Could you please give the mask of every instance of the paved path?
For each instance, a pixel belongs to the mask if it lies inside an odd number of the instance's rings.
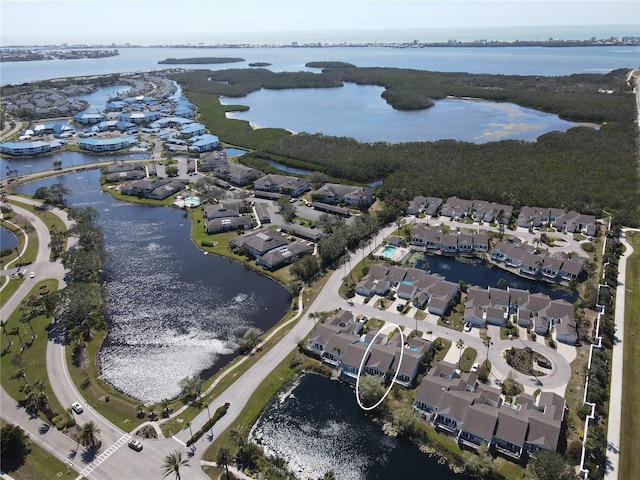
[[[618,271],[618,285],[616,289],[615,306],[615,324],[616,332],[612,358],[610,395],[607,438],[607,457],[605,479],[610,480],[618,480],[620,445],[620,434],[621,422],[624,417],[622,413],[623,371],[624,343],[624,321],[626,293],[633,294],[640,286],[626,285],[626,265],[628,257],[633,253],[633,249],[623,236],[621,241],[625,247],[625,253],[619,258]],[[624,228],[623,234],[632,230]],[[640,230],[633,230],[639,232]]]

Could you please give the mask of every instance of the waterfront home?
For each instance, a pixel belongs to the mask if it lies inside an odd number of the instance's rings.
[[[299,196],[309,190],[309,183],[307,179],[291,176],[272,174],[268,174],[254,182],[254,189],[264,191],[281,193],[293,197]]]
[[[130,138],[114,137],[116,138],[94,138],[82,139],[78,142],[78,146],[82,149],[97,152],[116,151],[133,146],[137,144],[137,140]]]
[[[121,172],[108,173],[105,177],[105,181],[108,183],[124,182],[128,181],[139,180],[146,178],[146,170],[138,170],[130,169],[132,170],[119,171]]]
[[[473,239],[473,235],[466,233],[460,232],[457,236],[457,249],[459,253],[465,254],[469,254],[473,252],[474,244]]]
[[[430,227],[423,223],[419,223],[412,229],[411,236],[411,244],[415,246],[427,248],[425,249],[435,250],[440,248],[440,235],[441,233],[439,229],[435,227]]]
[[[446,254],[452,254],[457,253],[458,249],[458,235],[454,233],[448,233],[440,235],[440,249],[441,253]]]
[[[149,198],[158,200],[162,200],[170,196],[179,192],[185,188],[184,184],[180,182],[163,179],[142,179],[120,185],[120,191],[122,194],[134,196],[141,198]],[[132,172],[138,172],[136,169]],[[123,173],[130,173],[128,172],[120,172]]]
[[[310,253],[311,251],[311,247],[303,242],[295,241],[283,247],[271,250],[256,258],[257,262],[262,265],[271,270],[274,270],[292,262],[301,257]],[[239,217],[243,219],[247,217]]]
[[[434,197],[415,196],[410,203],[406,211],[407,215],[418,215],[422,213],[428,216],[432,216],[437,214],[438,210],[442,204],[442,199]]]
[[[251,256],[258,257],[270,250],[282,247],[288,244],[287,240],[278,233],[270,229],[265,228],[234,237],[229,240],[230,247],[237,250],[245,252]]]
[[[577,279],[584,267],[584,260],[580,258],[571,259],[564,256],[562,264],[558,271],[558,276],[564,280],[571,281]]]
[[[188,151],[197,153],[211,151],[217,149],[219,146],[219,139],[216,135],[208,134],[204,133],[196,136],[190,137],[188,141],[189,144]]]
[[[181,138],[186,139],[190,139],[197,136],[205,134],[206,129],[205,125],[198,123],[194,122],[186,125],[180,128],[178,135]]]
[[[310,349],[315,352],[321,354],[325,351],[331,336],[341,331],[341,327],[328,323],[321,323],[315,327],[307,344]]]
[[[558,275],[561,267],[563,263],[563,260],[552,255],[544,255],[542,259],[541,268],[540,270],[543,276],[550,279],[555,279]]]
[[[522,412],[513,409],[507,406],[501,406],[498,410],[498,418],[496,430],[493,437],[493,445],[498,452],[506,456],[519,461],[524,451],[528,427],[528,418],[524,411]]]
[[[388,372],[389,372],[396,361],[396,354],[399,362],[399,353],[396,352],[397,348],[393,348],[390,344],[383,345],[378,341],[373,344],[369,350],[369,355],[365,363],[364,369],[366,374],[382,377]]]
[[[251,216],[242,216],[208,219],[205,225],[205,229],[208,234],[212,234],[235,230],[247,230],[253,227]]]
[[[552,300],[544,294],[531,294],[524,290],[509,288],[505,291],[490,286],[486,291],[473,285],[468,291],[465,305],[464,320],[479,328],[485,327],[487,323],[504,327],[510,315],[515,315],[514,320],[521,326],[527,328],[532,326],[536,334],[545,335],[550,326],[562,320],[570,322],[573,320],[573,306],[565,300]]]
[[[178,181],[169,181],[169,182],[154,189],[148,194],[148,198],[158,200],[163,200],[167,198],[172,195],[177,194],[185,188],[184,184]]]
[[[541,256],[530,253],[526,251],[520,255],[520,268],[519,266],[520,273],[535,276],[540,271],[540,267],[542,262]]]
[[[119,162],[108,165],[105,168],[107,174],[123,172],[135,170],[139,170],[144,171],[144,165],[140,162]]]
[[[35,155],[49,152],[53,149],[52,142],[40,141],[36,141],[32,142],[5,142],[0,145],[0,152],[6,154],[14,156],[18,156]]]
[[[496,428],[498,416],[496,408],[484,403],[475,403],[467,408],[464,419],[464,423],[461,426],[458,441],[460,445],[477,449],[484,443],[490,448],[493,438],[493,434]]]
[[[558,446],[566,406],[563,397],[551,392],[541,392],[537,398],[523,394],[507,403],[501,391],[495,388],[478,384],[476,374],[467,373],[460,375],[446,373],[456,372],[455,365],[442,362],[436,362],[417,388],[412,408],[420,413],[438,429],[455,437],[461,445],[477,449],[483,443],[494,448],[497,452],[513,460],[519,460],[525,453],[532,454],[541,450],[555,451]]]
[[[473,249],[478,252],[487,252],[489,243],[488,235],[486,231],[480,231],[473,234]]]
[[[369,206],[373,203],[374,199],[373,193],[373,189],[368,187],[361,187],[329,183],[325,183],[322,187],[310,193],[312,200],[333,204],[339,204],[343,203],[352,207]]]

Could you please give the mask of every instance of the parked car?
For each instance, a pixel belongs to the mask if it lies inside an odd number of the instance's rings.
[[[142,444],[139,440],[135,439],[133,439],[128,442],[128,446],[132,449],[139,452],[140,451],[143,449],[143,445]]]
[[[464,331],[466,332],[470,332],[472,328],[472,326],[470,322],[465,322],[464,325]]]
[[[473,364],[471,368],[471,372],[477,372],[479,368],[479,363],[477,362]]]
[[[73,402],[72,404],[72,408],[75,413],[80,414],[83,412],[83,408],[79,402]]]
[[[542,358],[538,358],[537,361],[538,366],[543,367],[541,368],[551,369],[552,367],[552,365],[550,361],[546,359]]]

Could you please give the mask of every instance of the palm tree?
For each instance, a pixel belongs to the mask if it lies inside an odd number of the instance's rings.
[[[100,435],[101,431],[97,425],[92,421],[83,424],[78,434],[78,440],[83,446],[91,448],[97,448],[100,444]]]
[[[180,472],[179,474],[180,467],[184,466],[189,467],[188,460],[182,458],[182,453],[178,449],[165,457],[162,468],[163,478],[165,478],[175,472],[175,479],[180,480]]]
[[[456,346],[459,350],[459,358],[458,367],[460,367],[461,357],[462,352],[465,346],[464,340],[460,339],[456,342]]]
[[[241,448],[247,443],[248,430],[247,426],[243,425],[239,425],[231,429],[230,434],[230,438],[237,447]]]
[[[6,327],[8,320],[0,320],[0,326],[5,334],[5,335],[7,338],[8,343],[8,347],[10,347],[12,343],[11,339],[8,332],[7,331]]]
[[[502,239],[504,235],[505,225],[504,226],[505,214],[504,209],[500,209],[497,214],[496,217],[496,221],[498,224],[500,238],[502,241]]]
[[[487,353],[485,363],[486,361],[486,365],[488,368],[488,363],[489,359],[488,358],[489,348],[492,343],[491,340],[491,336],[487,336],[489,335],[485,336],[483,340],[483,344],[487,347]]]
[[[227,480],[229,479],[229,471],[228,467],[232,462],[232,455],[227,447],[222,447],[218,449],[216,456],[216,462],[217,466],[221,468],[225,468]]]
[[[170,401],[166,398],[165,398],[161,400],[161,407],[163,412],[163,416],[168,416],[169,411]]]
[[[25,347],[23,341],[21,337],[20,330],[18,326],[16,326],[12,329],[11,334],[13,335],[17,335],[19,339],[21,346],[21,350],[25,350]]]

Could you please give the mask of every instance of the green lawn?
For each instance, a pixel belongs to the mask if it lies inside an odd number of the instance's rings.
[[[45,390],[52,410],[57,413],[64,412],[65,408],[61,406],[51,389],[48,379],[45,360],[48,341],[48,328],[52,319],[41,315],[31,319],[31,326],[27,323],[20,323],[21,312],[19,308],[9,317],[6,328],[12,343],[9,347],[7,336],[3,331],[0,336],[1,353],[0,360],[0,378],[3,387],[11,397],[17,400],[22,400],[25,396],[20,390],[26,379],[16,375],[19,369],[23,367],[27,382],[32,382],[37,379],[42,381],[45,385]],[[48,280],[35,285],[30,294],[37,296],[41,285],[49,289],[57,289],[57,280]],[[36,337],[32,340],[32,333],[31,328]],[[21,351],[21,340],[25,348]]]
[[[67,347],[65,351],[68,369],[72,380],[87,402],[118,427],[126,431],[130,431],[146,419],[138,419],[136,408],[137,402],[118,392],[107,383],[98,378],[100,374],[97,364],[94,360],[97,355],[97,351],[102,339],[101,335],[96,335],[91,342],[87,344],[85,351],[86,355],[84,364],[76,367],[72,362],[72,347]],[[84,381],[88,378],[88,382]]]
[[[627,268],[626,275],[625,330],[623,382],[622,403],[622,412],[624,412],[624,421],[621,421],[619,479],[625,479],[640,478],[640,463],[636,456],[640,449],[640,381],[640,344],[636,338],[640,333],[640,280],[640,235],[636,232],[629,232],[626,239],[632,246],[634,251],[627,261]]]
[[[470,371],[471,368],[476,359],[477,355],[477,351],[474,348],[468,347],[463,350],[460,362],[460,369],[463,371]]]
[[[11,475],[15,480],[35,480],[65,478],[75,478],[78,472],[72,469],[68,470],[64,462],[55,457],[42,448],[38,446],[35,442],[31,442],[31,451],[27,456],[23,465],[16,470],[5,472]],[[7,425],[7,422],[0,420],[0,424],[3,426]]]

